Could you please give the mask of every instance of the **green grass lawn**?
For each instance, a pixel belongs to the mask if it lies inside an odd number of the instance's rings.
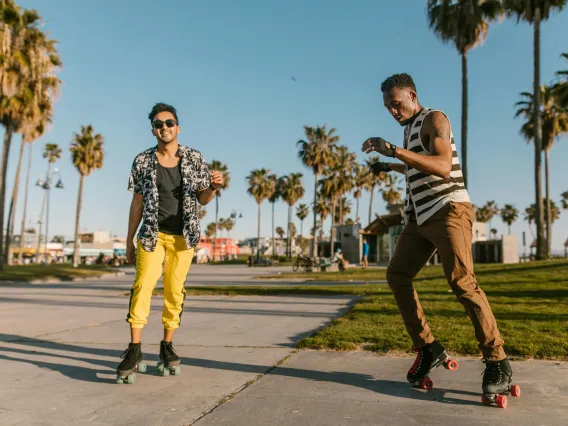
[[[54,278],[63,280],[68,279],[82,277],[94,277],[103,275],[109,272],[115,272],[117,270],[108,266],[98,265],[83,265],[74,269],[71,264],[58,264],[42,265],[35,264],[31,265],[20,265],[6,266],[4,271],[0,271],[0,281],[29,281],[33,280]]]
[[[476,273],[480,287],[485,291],[498,323],[508,355],[515,357],[549,359],[568,359],[568,261],[562,260],[506,265],[476,265]],[[395,352],[411,352],[411,343],[407,335],[391,292],[386,284],[351,285],[347,284],[338,286],[242,287],[188,287],[188,294],[263,295],[308,294],[329,295],[362,295],[361,300],[345,315],[333,321],[326,327],[298,343],[299,348],[342,350],[365,350],[382,353]],[[462,306],[450,291],[440,266],[428,266],[416,277],[415,284],[427,318],[435,336],[455,355],[480,356],[471,323]],[[352,270],[341,273],[307,274],[282,274],[277,277],[317,277],[326,281],[373,280],[385,279],[385,269]]]

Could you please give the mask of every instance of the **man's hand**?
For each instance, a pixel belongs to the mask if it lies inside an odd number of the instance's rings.
[[[218,171],[213,171],[211,174],[210,181],[210,185],[216,190],[223,186],[224,182],[224,178],[222,174]]]
[[[363,143],[362,147],[362,151],[368,154],[373,151],[379,152],[381,154],[390,157],[395,157],[395,152],[397,147],[380,137],[373,137],[368,139]]]
[[[135,257],[136,249],[133,243],[134,242],[128,242],[126,247],[127,263],[131,264],[135,263]]]
[[[392,169],[389,163],[381,162],[375,162],[370,166],[371,170],[375,176],[379,176],[381,172],[390,172]]]

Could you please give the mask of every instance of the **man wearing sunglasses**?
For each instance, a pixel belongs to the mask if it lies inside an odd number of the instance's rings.
[[[160,344],[160,362],[157,369],[165,375],[179,373],[179,359],[172,346],[174,331],[179,327],[186,293],[184,286],[194,254],[194,249],[200,238],[200,227],[197,211],[197,202],[204,206],[210,202],[224,182],[222,174],[216,171],[210,172],[200,151],[178,144],[180,128],[176,110],[170,105],[159,103],[154,106],[149,115],[153,134],[157,140],[157,145],[137,155],[134,160],[129,177],[128,189],[133,192],[129,218],[127,245],[127,263],[136,263],[136,273],[131,295],[127,318],[131,331],[131,342],[123,355],[124,359],[117,368],[119,383],[137,369],[142,360],[141,339],[142,328],[146,325],[150,309],[152,293],[163,272],[164,296],[164,306],[162,316],[164,336]],[[133,240],[140,224],[136,247]]]

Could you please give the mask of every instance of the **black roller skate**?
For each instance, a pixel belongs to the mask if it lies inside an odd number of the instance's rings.
[[[433,369],[442,365],[447,369],[451,371],[457,370],[458,366],[458,362],[452,359],[439,342],[435,341],[417,350],[417,355],[414,363],[407,375],[407,380],[415,387],[428,390],[432,389],[433,385],[433,381],[428,376]]]
[[[145,373],[147,368],[146,364],[142,363],[143,355],[141,348],[141,343],[130,343],[128,347],[120,357],[124,359],[117,368],[117,376],[116,380],[118,384],[125,384],[123,383],[134,384],[136,381],[136,372]]]
[[[520,397],[520,385],[512,385],[512,370],[507,358],[500,361],[491,361],[484,359],[482,360],[486,365],[483,378],[482,389],[483,390],[482,401],[483,405],[496,405],[500,408],[506,408],[507,404],[507,395],[510,394],[515,397]]]
[[[164,376],[175,375],[181,375],[180,363],[180,359],[175,352],[171,342],[161,341],[160,346],[160,352],[159,356],[161,361],[157,363],[158,372]]]

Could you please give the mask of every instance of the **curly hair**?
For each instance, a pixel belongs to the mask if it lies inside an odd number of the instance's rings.
[[[409,74],[403,73],[398,73],[400,74],[395,74],[389,77],[381,83],[381,90],[383,93],[390,90],[394,88],[409,88],[416,91],[416,87],[414,82],[412,78]]]
[[[177,115],[176,109],[172,106],[164,103],[158,103],[156,104],[155,104],[150,113],[148,117],[151,122],[152,122],[154,118],[158,113],[163,112],[168,112],[172,113],[175,119],[179,126],[179,121]]]

